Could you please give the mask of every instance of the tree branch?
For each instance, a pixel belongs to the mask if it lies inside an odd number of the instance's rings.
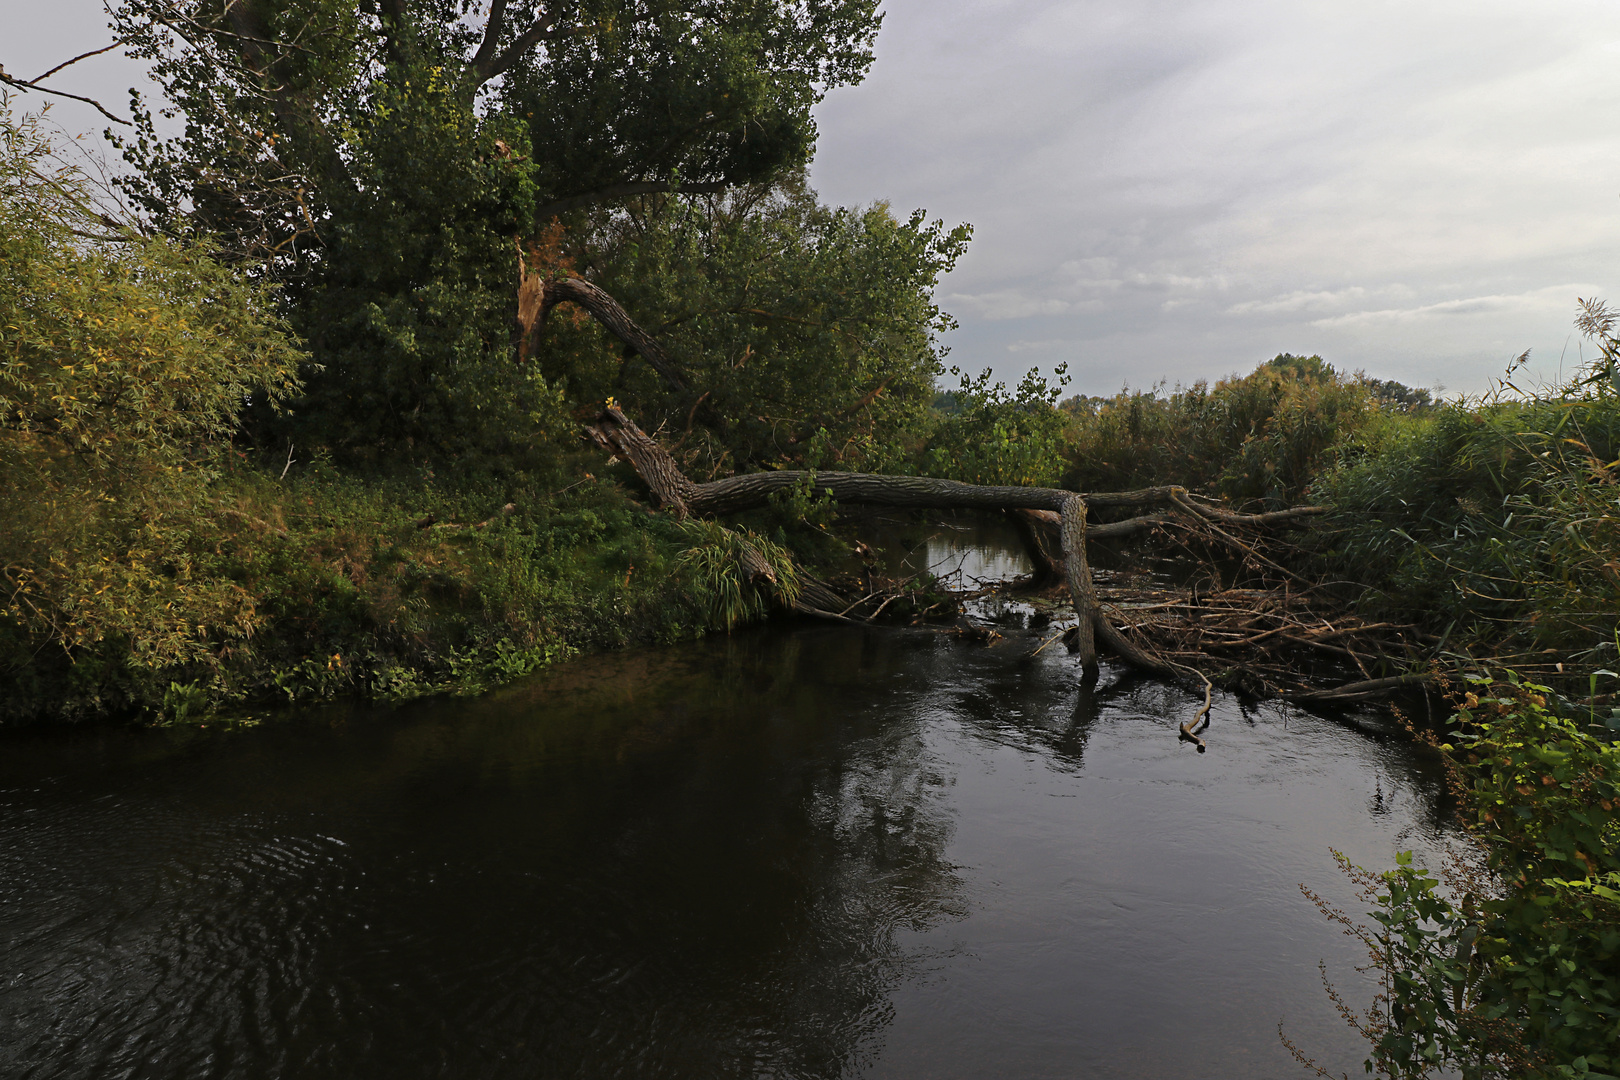
[[[491,76],[482,74],[487,68],[495,54],[499,38],[504,26],[505,11],[508,0],[493,0],[483,36],[478,49],[469,65],[473,72],[481,76],[479,82],[487,81]]]
[[[239,40],[243,64],[259,78],[275,82],[274,86],[265,88],[273,112],[290,136],[302,135],[305,151],[314,167],[327,182],[353,188],[353,181],[329,133],[320,122],[306,94],[291,90],[276,74],[277,58],[268,50],[281,47],[246,5],[238,3],[227,6],[227,15],[233,29],[229,31],[214,27],[211,31]],[[285,47],[303,50],[301,46],[290,44]]]
[[[103,116],[116,123],[126,126],[133,126],[130,121],[121,118],[111,113],[97,101],[87,97],[36,85],[32,83],[10,77],[0,70],[0,83],[16,87],[24,92],[33,91],[75,100],[88,104],[97,109]]]
[[[493,46],[499,31],[495,26],[494,11],[478,53],[485,58],[481,64],[476,59],[471,66],[480,85],[506,72],[526,53],[541,41],[585,33],[589,28],[579,27],[570,28],[559,33],[552,33],[558,15],[542,12],[528,28],[506,49],[495,55]],[[496,0],[497,7],[504,9],[504,3]],[[493,27],[496,34],[489,33]]]
[[[124,39],[120,38],[109,45],[102,48],[83,53],[54,67],[32,81],[35,85],[71,65],[88,58],[107,52],[124,44]]]
[[[544,282],[540,320],[558,302],[571,301],[581,305],[606,328],[647,361],[673,390],[685,390],[686,381],[668,354],[659,343],[638,326],[612,296],[583,278],[571,277],[556,281]]]

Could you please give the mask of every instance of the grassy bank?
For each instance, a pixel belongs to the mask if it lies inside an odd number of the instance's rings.
[[[734,621],[737,587],[701,557],[725,536],[649,513],[612,479],[582,479],[555,491],[487,479],[359,478],[318,463],[296,463],[285,473],[239,460],[217,469],[194,503],[138,522],[101,521],[99,536],[82,529],[71,538],[79,547],[33,573],[13,597],[13,617],[0,633],[5,721],[115,717],[177,720],[268,704],[356,695],[392,699],[437,691],[472,692],[582,650],[689,638]],[[155,539],[148,553],[135,550],[143,530]]]

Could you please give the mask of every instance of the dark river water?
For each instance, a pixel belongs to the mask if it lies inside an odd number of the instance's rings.
[[[1381,868],[1403,847],[1434,855],[1452,833],[1438,769],[1374,714],[1334,719],[1217,696],[1207,755],[1177,741],[1175,727],[1198,704],[1187,692],[1106,672],[1097,694],[1081,692],[1070,656],[1016,635],[988,647],[928,634],[798,625],[581,660],[484,698],[305,713],[246,730],[99,731],[0,740],[0,1075],[11,1078],[982,1077],[1304,1077],[1278,1041],[1278,1026],[1331,1067],[1359,1074],[1365,1048],[1335,1014],[1320,985],[1319,959],[1354,1004],[1371,997],[1357,948],[1299,894],[1302,881],[1353,912],[1362,908],[1334,867],[1329,847]]]

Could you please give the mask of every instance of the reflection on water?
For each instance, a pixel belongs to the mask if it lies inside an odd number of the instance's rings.
[[[1338,1067],[1355,1068],[1363,1053],[1322,998],[1315,963],[1325,957],[1343,987],[1360,994],[1353,949],[1296,891],[1302,880],[1349,904],[1327,846],[1380,866],[1401,846],[1430,850],[1444,838],[1439,776],[1400,741],[1298,713],[1218,701],[1206,756],[1174,739],[1189,698],[1150,681],[1081,694],[1070,658],[1020,637],[986,648],[928,635],[823,628],[767,631],[587,660],[482,700],[420,703],[390,712],[332,711],[239,733],[104,732],[0,744],[0,934],[7,974],[0,992],[0,1074],[16,1077],[1172,1077],[1300,1075],[1276,1043],[1276,1023]]]
[[[952,587],[970,591],[982,583],[1004,581],[1029,573],[1032,567],[1015,531],[997,520],[971,516],[947,517],[943,520],[906,521],[877,518],[869,525],[864,534],[884,574],[900,579],[924,570],[944,580]]]

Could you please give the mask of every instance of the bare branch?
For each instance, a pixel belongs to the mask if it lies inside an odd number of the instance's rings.
[[[489,65],[497,50],[500,35],[504,27],[504,19],[507,0],[493,0],[484,35],[479,47],[470,64],[472,70],[482,76],[481,81],[486,81],[491,76],[483,76],[483,72]]]
[[[32,81],[35,84],[80,61],[112,50],[124,44],[124,39],[118,39],[111,44],[102,48],[83,53],[54,67]]]
[[[542,320],[546,310],[558,302],[571,301],[583,307],[605,327],[648,362],[673,390],[685,390],[686,383],[673,361],[659,343],[638,326],[612,296],[583,278],[569,277],[544,284]]]
[[[86,103],[97,109],[106,118],[116,123],[126,126],[133,126],[131,122],[114,115],[94,99],[49,88],[35,85],[9,76],[0,71],[0,83],[16,87],[24,92],[35,91]]]
[[[504,1],[496,0],[484,41],[477,54],[483,58],[481,64],[476,57],[472,66],[479,83],[486,82],[508,70],[518,59],[543,40],[586,32],[584,28],[572,28],[559,34],[553,34],[558,15],[543,11],[513,44],[496,56],[494,46],[499,30],[496,17],[497,11],[504,15]]]

